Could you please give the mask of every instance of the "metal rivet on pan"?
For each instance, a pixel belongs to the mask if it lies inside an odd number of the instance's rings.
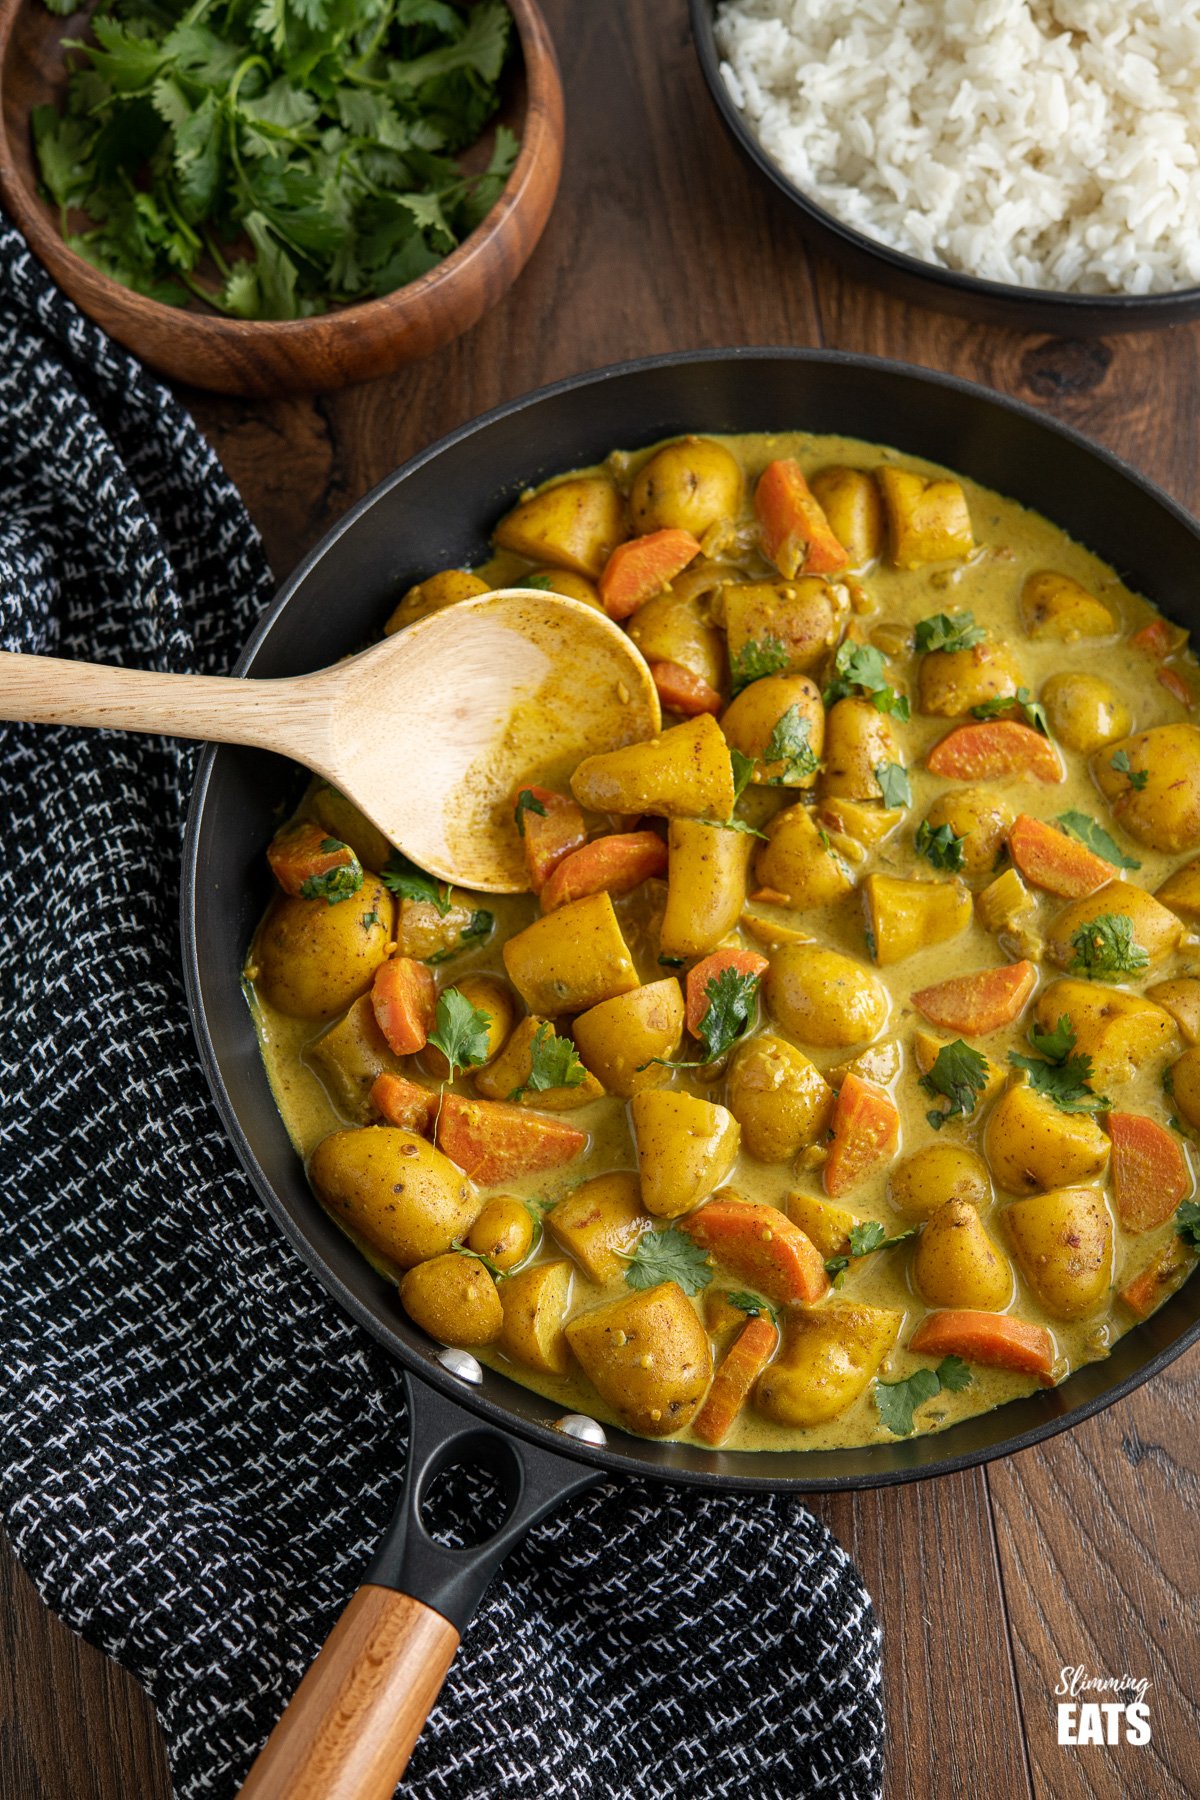
[[[598,1422],[589,1416],[572,1413],[564,1416],[557,1421],[555,1428],[564,1434],[583,1442],[600,1447],[606,1446],[607,1440],[605,1432]]]
[[[460,1380],[471,1385],[481,1385],[483,1380],[483,1370],[477,1359],[469,1353],[459,1348],[447,1347],[436,1352],[436,1359],[447,1371]]]

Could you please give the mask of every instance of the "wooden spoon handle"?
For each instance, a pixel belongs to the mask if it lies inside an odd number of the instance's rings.
[[[321,742],[328,715],[328,698],[317,677],[267,681],[163,673],[0,651],[0,719],[114,729],[245,744],[279,751],[302,760],[314,754]]]
[[[256,1760],[240,1793],[240,1800],[391,1800],[428,1714],[434,1704],[460,1640],[456,1628],[432,1608],[388,1588],[366,1584],[355,1593]]]

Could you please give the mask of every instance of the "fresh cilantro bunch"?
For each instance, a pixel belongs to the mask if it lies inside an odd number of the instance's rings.
[[[518,152],[515,136],[501,126],[486,170],[468,174],[456,156],[479,137],[498,105],[498,85],[512,30],[504,0],[452,5],[445,0],[186,0],[114,0],[93,18],[91,39],[63,41],[75,54],[64,107],[38,106],[30,118],[42,184],[58,206],[66,243],[105,273],[138,292],[174,305],[198,297],[223,314],[246,319],[294,319],[389,293],[432,268],[473,230],[498,199]],[[71,13],[75,0],[45,0],[52,12]]]

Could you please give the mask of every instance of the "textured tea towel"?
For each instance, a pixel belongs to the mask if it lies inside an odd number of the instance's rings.
[[[391,1510],[406,1446],[398,1368],[325,1295],[264,1213],[223,1136],[189,1037],[177,950],[177,865],[194,753],[187,745],[0,725],[0,1339],[0,1499],[10,1539],[47,1601],[73,1627],[134,1671],[155,1699],[168,1739],[178,1795],[229,1796],[350,1593]],[[409,1769],[408,1800],[650,1800],[876,1795],[883,1765],[879,1635],[868,1598],[846,1554],[797,1501],[700,1496],[631,1481],[583,1496],[539,1528],[493,1583]],[[191,421],[162,388],[63,300],[0,217],[0,617],[3,647],[182,671],[225,672],[271,588],[261,547],[233,489]]]

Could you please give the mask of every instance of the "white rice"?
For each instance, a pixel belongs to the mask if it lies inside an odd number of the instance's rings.
[[[849,226],[915,257],[995,281],[1062,291],[1147,294],[1200,285],[1200,0],[722,0],[716,28],[726,87],[768,154],[799,188]]]

